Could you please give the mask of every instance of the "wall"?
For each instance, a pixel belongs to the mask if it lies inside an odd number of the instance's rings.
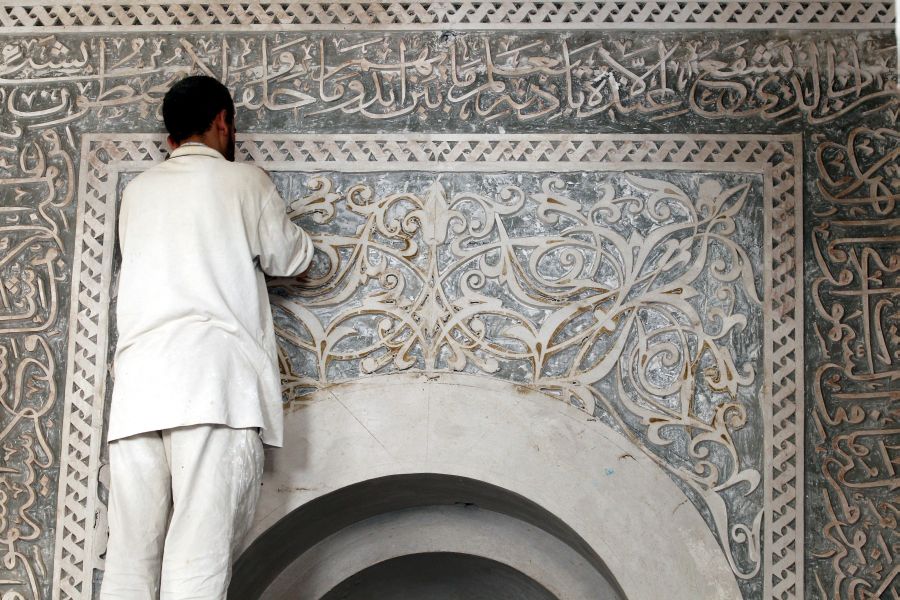
[[[226,81],[238,104],[239,156],[270,170],[294,217],[315,234],[320,251],[310,278],[271,282],[288,409],[313,391],[371,374],[456,371],[511,381],[572,404],[629,438],[679,485],[719,541],[746,598],[866,598],[896,592],[896,388],[898,349],[898,108],[894,10],[891,2],[769,2],[159,3],[74,4],[17,0],[0,5],[0,443],[0,540],[4,543],[0,598],[88,598],[102,573],[105,488],[103,426],[114,332],[115,215],[118,193],[131,176],[166,156],[158,108],[166,88],[187,73],[209,73]]]

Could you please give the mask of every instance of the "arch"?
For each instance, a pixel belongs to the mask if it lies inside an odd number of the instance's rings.
[[[741,596],[725,557],[700,514],[667,475],[626,438],[577,409],[531,389],[498,380],[457,374],[427,376],[403,374],[374,377],[329,387],[285,414],[285,448],[267,452],[267,464],[256,520],[248,540],[250,547],[235,569],[234,590],[260,577],[271,581],[300,555],[297,548],[276,560],[277,536],[302,530],[313,522],[329,524],[330,529],[311,536],[311,545],[331,539],[349,527],[382,515],[412,508],[468,504],[519,521],[562,541],[596,569],[623,598],[737,599]],[[356,504],[370,507],[362,511],[352,506],[327,518],[308,518],[317,504],[342,498],[364,498]],[[402,556],[442,550],[433,548],[412,548]],[[383,485],[409,475],[401,486]],[[346,490],[367,491],[363,497]],[[465,547],[445,550],[466,553]]]
[[[341,488],[301,505],[256,539],[237,565],[230,593],[232,598],[268,600],[318,600],[375,570],[384,563],[431,556],[430,565],[436,572],[458,570],[450,556],[470,559],[505,567],[505,575],[515,574],[518,580],[545,588],[559,599],[623,600],[623,594],[600,558],[580,536],[558,518],[524,497],[480,481],[450,475],[409,474],[381,477]],[[380,577],[396,576],[398,571],[384,568]]]

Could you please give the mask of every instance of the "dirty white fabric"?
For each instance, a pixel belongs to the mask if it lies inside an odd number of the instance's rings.
[[[235,429],[219,425],[201,425],[140,434],[112,442],[109,447],[111,478],[108,516],[110,532],[104,576],[100,600],[225,600],[234,554],[250,527],[258,498],[264,460],[262,444],[257,429]]]
[[[124,190],[119,225],[119,241],[122,253],[116,312],[118,334],[109,433],[110,441],[145,432],[203,423],[262,428],[264,443],[280,447],[283,433],[280,382],[272,317],[263,274],[293,276],[308,268],[314,250],[309,236],[287,218],[285,204],[266,173],[253,165],[228,162],[219,152],[201,144],[187,144],[173,151],[169,159],[137,176]]]

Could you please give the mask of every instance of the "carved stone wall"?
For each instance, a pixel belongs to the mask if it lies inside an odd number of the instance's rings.
[[[898,192],[900,188],[897,69],[892,2],[369,2],[189,3],[112,1],[100,4],[13,1],[0,6],[0,551],[0,599],[91,598],[101,578],[105,539],[104,432],[117,263],[114,228],[119,192],[128,179],[166,156],[158,105],[169,85],[189,72],[211,74],[228,83],[238,104],[239,158],[269,169],[294,218],[316,235],[318,254],[309,278],[271,281],[286,404],[302,403],[310,392],[373,374],[458,372],[507,380],[570,403],[630,439],[680,486],[718,540],[745,598],[880,598],[900,594],[897,525],[897,363],[900,359]]]

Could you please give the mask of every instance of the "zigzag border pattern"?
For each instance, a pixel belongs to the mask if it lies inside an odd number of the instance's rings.
[[[64,402],[53,582],[53,599],[90,599],[95,556],[93,551],[100,452],[103,429],[103,402],[105,395],[111,277],[113,254],[116,195],[116,178],[109,168],[109,163],[129,156],[127,150],[110,143],[103,144],[101,153],[84,140],[81,156],[87,157],[81,168],[78,202],[69,325],[69,341]],[[155,156],[160,161],[164,155]]]
[[[526,135],[369,135],[327,136],[277,135],[241,136],[238,146],[238,156],[271,169],[358,168],[368,164],[383,169],[510,167],[518,163],[541,169],[562,164],[621,163],[648,166],[738,164],[752,165],[766,174],[772,207],[767,293],[765,397],[772,402],[763,406],[765,437],[764,599],[790,600],[803,598],[803,457],[802,347],[800,343],[802,266],[801,219],[801,141],[799,136],[698,136]],[[92,597],[92,574],[97,558],[93,556],[94,516],[98,504],[97,489],[107,353],[108,313],[112,255],[112,222],[115,216],[117,170],[141,170],[165,157],[165,139],[153,134],[102,134],[85,137],[76,229],[77,235],[67,371],[54,580],[54,600],[86,600]]]
[[[368,28],[372,26],[417,29],[479,29],[503,27],[537,29],[641,26],[678,29],[702,26],[741,28],[891,28],[895,18],[894,2],[881,0],[844,1],[840,0],[799,1],[761,0],[742,2],[723,0],[699,0],[683,2],[670,0],[613,2],[595,1],[559,1],[536,0],[525,2],[491,0],[404,2],[381,2],[320,0],[268,2],[237,2],[230,0],[213,0],[209,2],[125,1],[94,3],[15,0],[0,5],[0,30],[28,28],[132,28],[229,27],[242,29],[248,26],[318,28]]]

